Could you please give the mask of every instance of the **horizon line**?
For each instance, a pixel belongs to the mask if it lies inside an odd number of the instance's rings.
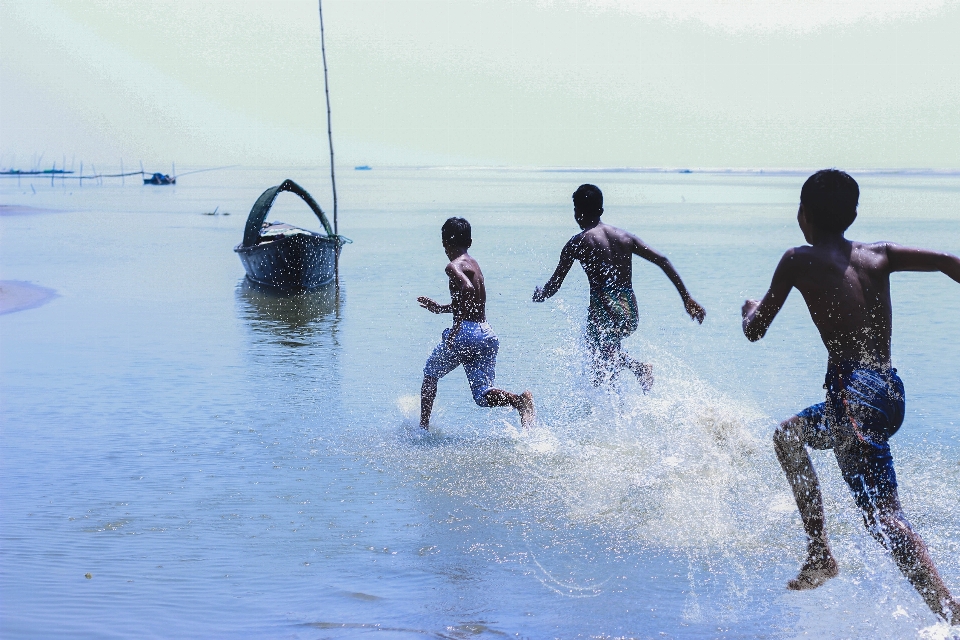
[[[465,170],[535,172],[544,173],[643,173],[686,174],[735,174],[758,175],[809,175],[820,169],[809,167],[700,167],[678,166],[597,166],[461,164],[367,164],[337,163],[337,168],[360,170],[394,169],[419,170]],[[960,168],[904,167],[884,167],[862,168],[843,169],[846,173],[864,175],[938,175],[945,176],[960,175]],[[196,165],[206,170],[239,168],[245,170],[326,169],[327,164],[291,164],[274,165],[238,164],[228,167],[217,167],[209,168],[205,165]],[[50,173],[44,172],[5,173],[17,171],[9,167],[0,167],[4,177],[39,178],[45,179],[50,177]],[[183,163],[188,166],[193,163]]]

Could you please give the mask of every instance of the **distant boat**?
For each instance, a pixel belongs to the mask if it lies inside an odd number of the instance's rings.
[[[176,184],[176,176],[172,177],[169,175],[159,173],[155,173],[149,178],[143,178],[144,185],[169,185]]]
[[[362,165],[358,166],[355,166],[355,170],[360,171],[367,171],[371,170],[371,167],[367,165]]]
[[[344,237],[336,235],[322,210],[309,193],[288,178],[280,185],[265,190],[252,207],[246,224],[242,243],[235,248],[245,269],[248,279],[260,285],[282,292],[297,293],[316,290],[333,281],[336,274],[336,262],[342,246],[352,241]],[[326,234],[321,234],[280,222],[264,222],[276,197],[283,191],[291,192],[302,198],[320,220]]]

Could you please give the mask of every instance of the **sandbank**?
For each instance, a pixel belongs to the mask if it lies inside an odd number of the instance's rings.
[[[54,290],[21,281],[0,280],[0,315],[16,312],[41,306],[59,295]]]

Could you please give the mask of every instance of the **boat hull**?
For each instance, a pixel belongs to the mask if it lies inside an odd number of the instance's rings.
[[[239,245],[235,248],[245,269],[247,278],[259,285],[283,292],[299,292],[314,291],[333,281],[336,274],[336,262],[340,244],[335,237],[316,235],[296,234],[249,246]]]
[[[164,174],[155,173],[149,178],[144,178],[143,181],[144,185],[176,185],[176,176],[172,177]]]

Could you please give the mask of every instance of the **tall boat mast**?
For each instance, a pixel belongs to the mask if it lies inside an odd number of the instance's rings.
[[[333,203],[333,218],[334,234],[338,236],[337,195],[335,181],[334,152],[332,138],[331,113],[329,93],[327,63],[326,61],[322,9],[322,0],[318,0],[320,23],[321,46],[324,74],[325,93],[326,99],[329,150],[330,156],[330,170],[332,187]]]

